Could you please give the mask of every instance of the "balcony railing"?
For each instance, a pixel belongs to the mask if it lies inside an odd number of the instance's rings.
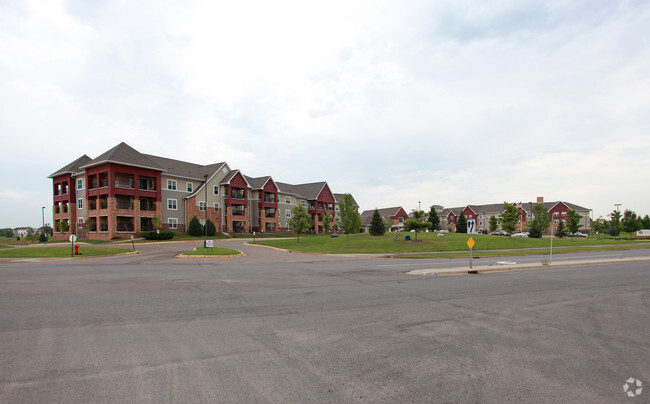
[[[272,209],[267,208],[266,210],[265,208],[265,217],[268,218],[274,218],[276,213],[275,210],[275,209],[270,208]]]
[[[231,192],[231,198],[234,199],[244,199],[245,194],[243,189],[232,189]]]
[[[275,203],[276,201],[275,194],[265,194],[264,198],[264,202],[267,203]]]
[[[243,205],[237,205],[232,207],[232,215],[237,216],[241,216],[245,215],[245,210]]]

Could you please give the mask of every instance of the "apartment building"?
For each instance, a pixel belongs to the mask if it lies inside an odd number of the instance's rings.
[[[400,206],[398,207],[394,207],[377,209],[379,215],[387,221],[390,226],[390,230],[399,229],[403,228],[404,222],[409,219],[408,213]],[[363,211],[361,214],[362,224],[362,231],[368,232],[370,227],[375,209]]]
[[[202,165],[141,153],[125,143],[121,143],[94,159],[84,155],[49,176],[53,182],[53,211],[55,239],[66,239],[71,233],[87,238],[104,240],[129,237],[153,229],[153,220],[156,216],[162,219],[164,230],[186,232],[190,220],[195,216],[204,224],[206,219],[213,222],[219,231],[230,233],[251,232],[274,233],[290,231],[288,224],[292,207],[302,204],[313,217],[315,233],[322,233],[322,216],[327,210],[335,217],[338,210],[338,201],[326,182],[293,185],[277,182],[269,176],[255,178],[244,175],[240,170],[230,168],[226,162]],[[65,233],[59,232],[58,224],[65,220],[71,229]]]
[[[526,231],[527,227],[527,221],[532,218],[532,210],[535,205],[543,205],[547,210],[550,221],[548,232],[556,233],[560,221],[566,222],[568,210],[572,209],[582,216],[580,223],[580,232],[588,232],[590,228],[590,224],[591,210],[587,208],[565,201],[545,202],[543,197],[538,197],[536,202],[529,202],[517,204],[520,217],[516,225],[517,231]],[[444,208],[440,214],[441,222],[441,228],[451,231],[455,231],[457,222],[461,212],[463,213],[468,223],[468,232],[475,233],[479,233],[488,231],[491,217],[496,217],[500,229],[500,220],[503,209],[503,203],[498,204],[468,205],[462,207],[448,208]]]

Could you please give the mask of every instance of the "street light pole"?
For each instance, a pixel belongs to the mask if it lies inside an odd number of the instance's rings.
[[[47,236],[45,228],[44,215],[44,211],[46,208],[47,207],[42,207],[42,218],[43,222],[42,233],[45,237],[45,243],[47,243]]]
[[[207,181],[208,177],[207,173],[204,177],[205,199],[204,205],[205,211],[205,227],[204,225],[205,231],[205,242],[206,240],[205,246],[207,246],[208,230],[207,226],[208,220],[207,197],[208,199],[207,188]]]

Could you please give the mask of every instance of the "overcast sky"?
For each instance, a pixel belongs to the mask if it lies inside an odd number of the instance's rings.
[[[0,227],[40,226],[42,206],[46,206],[46,222],[52,223],[52,185],[47,176],[84,154],[94,158],[123,141],[141,152],[203,164],[223,161],[251,176],[271,175],[276,181],[295,183],[327,181],[334,192],[351,192],[363,210],[394,206],[428,209],[433,203],[448,207],[472,204],[531,201],[542,195],[546,201],[565,200],[594,210],[594,219],[612,212],[615,203],[641,214],[650,214],[650,3],[646,1],[579,0],[563,1],[278,1],[0,1]]]

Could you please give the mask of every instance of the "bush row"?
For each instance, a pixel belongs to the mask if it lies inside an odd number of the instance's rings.
[[[148,240],[165,240],[173,238],[175,234],[173,231],[166,231],[162,230],[158,233],[157,231],[143,231],[140,233],[142,237]]]

